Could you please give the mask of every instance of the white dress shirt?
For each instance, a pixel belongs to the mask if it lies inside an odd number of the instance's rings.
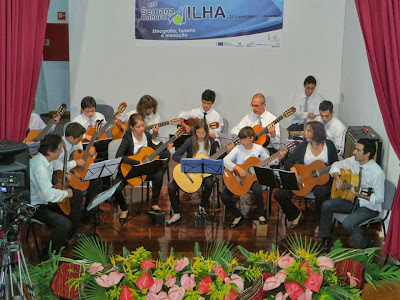
[[[68,160],[70,157],[72,152],[76,150],[83,150],[83,148],[82,143],[77,143],[79,144],[75,145],[70,144],[64,136],[63,138],[67,151]],[[61,153],[58,158],[57,160],[52,161],[53,165],[53,170],[55,171],[59,170],[63,171],[64,157],[64,149],[62,149]],[[76,161],[74,160],[69,160],[67,164],[67,172],[76,167]]]
[[[223,159],[225,168],[226,168],[232,172],[235,166],[235,165],[242,164],[250,157],[256,157],[260,159],[262,161],[268,159],[269,157],[267,150],[260,145],[256,144],[253,144],[253,148],[249,150],[248,150],[241,144],[239,144]],[[274,162],[270,163],[274,165]]]
[[[146,117],[144,119],[146,126],[156,124],[161,123],[161,118],[159,114],[156,114],[152,113],[148,115],[146,115]],[[131,115],[138,112],[135,109],[123,114],[122,114],[120,118],[121,122],[128,122]],[[154,144],[158,145],[161,141],[161,140],[158,134],[157,137],[153,139],[152,139]],[[150,134],[153,134],[153,130],[149,130]]]
[[[309,103],[307,104],[308,110],[306,111],[304,110],[306,95],[304,91],[304,89],[302,92],[295,95],[295,104],[296,112],[293,116],[292,119],[292,123],[303,124],[304,124],[304,119],[306,119],[307,117],[307,121],[308,122],[313,120],[309,118],[308,119],[307,116],[309,112],[313,113],[316,115],[320,114],[319,113],[319,106],[320,104],[323,100],[321,96],[316,92],[314,92],[310,97],[309,96],[307,102]]]
[[[40,153],[39,153],[30,160],[30,188],[31,204],[33,205],[53,203],[60,202],[64,200],[68,196],[68,192],[64,190],[60,190],[53,188],[52,181],[53,167],[51,163]]]
[[[71,121],[73,122],[77,122],[79,123],[87,130],[89,126],[94,126],[97,120],[103,120],[101,124],[103,128],[103,126],[107,123],[103,114],[98,112],[95,112],[92,118],[90,119],[87,117],[82,113],[80,114]],[[106,131],[110,131],[112,127],[113,126],[109,126],[106,130]]]
[[[377,163],[372,159],[369,162],[362,166],[362,171],[361,188],[373,188],[373,192],[370,196],[370,201],[358,197],[359,201],[360,207],[366,207],[366,208],[380,212],[382,209],[382,204],[384,200],[384,194],[385,176],[383,171]],[[355,174],[359,174],[360,170],[360,165],[358,161],[356,161],[354,156],[333,163],[329,172],[332,176],[334,172],[340,174],[340,169],[347,169],[351,170]]]
[[[324,123],[324,125],[327,136],[328,139],[334,142],[336,148],[338,152],[338,155],[343,156],[345,144],[345,140],[346,128],[344,124],[338,119],[336,117],[332,117],[332,118],[328,123]],[[321,117],[317,116],[315,120],[323,123]]]
[[[46,125],[39,115],[35,113],[32,112],[31,114],[29,123],[28,128],[30,130],[43,130],[46,126]],[[51,128],[48,130],[47,134],[53,132],[56,126],[56,124],[53,124]]]
[[[206,112],[206,120],[207,124],[217,122],[219,123],[219,127],[214,129],[215,128],[210,128],[210,132],[215,134],[217,137],[222,130],[223,125],[224,127],[223,119],[219,113],[214,109],[210,107],[210,110]],[[204,114],[205,112],[201,106],[200,108],[196,108],[189,111],[185,111],[181,112],[178,114],[178,118],[188,119],[195,118],[202,119],[204,118]]]
[[[304,165],[309,165],[318,160],[322,161],[326,164],[328,165],[329,163],[328,155],[328,151],[326,143],[324,143],[323,149],[319,155],[317,156],[315,156],[312,152],[311,143],[308,143],[304,157]]]
[[[240,121],[238,125],[237,125],[231,129],[231,134],[235,135],[237,136],[240,130],[244,127],[248,126],[252,127],[256,125],[259,125],[259,115],[256,114],[252,112],[248,114]],[[263,114],[260,116],[261,123],[263,128],[270,124],[271,123],[276,119],[276,116],[275,116],[266,110],[265,110]],[[279,142],[280,144],[280,129],[279,124],[278,122],[275,126],[276,135],[275,138],[270,138],[270,143],[267,145],[277,149],[281,148],[280,147]]]

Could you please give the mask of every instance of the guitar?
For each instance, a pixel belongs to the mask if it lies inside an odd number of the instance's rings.
[[[198,118],[191,118],[193,119],[183,120],[183,121],[185,124],[192,128],[193,128],[194,124],[200,119]],[[220,125],[219,122],[213,122],[208,124],[209,129],[218,129]]]
[[[182,190],[188,193],[193,193],[199,190],[205,177],[211,176],[211,174],[193,173],[185,173],[181,171],[181,164],[177,164],[173,171],[173,176],[175,181]],[[229,147],[234,146],[240,144],[240,139],[236,137],[232,142],[212,155],[209,159],[217,159],[228,151]],[[208,156],[204,154],[197,154],[194,158],[209,158]]]
[[[71,155],[71,159],[76,160],[82,158],[86,162],[85,166],[81,167],[78,166],[69,171],[73,175],[69,185],[75,189],[80,189],[78,190],[85,191],[89,187],[90,181],[83,181],[89,167],[94,161],[95,158],[91,157],[89,152],[91,147],[93,146],[98,137],[102,135],[107,128],[114,122],[116,115],[122,113],[126,109],[127,105],[125,102],[122,102],[115,113],[103,127],[101,127],[101,122],[95,125],[94,130],[95,130],[93,134],[91,139],[87,145],[85,150],[75,150]]]
[[[263,129],[262,126],[258,125],[253,126],[253,129],[255,133],[254,143],[258,144],[259,145],[264,145],[268,140],[268,144],[269,142],[270,137],[267,135],[268,131],[268,126],[272,124],[276,124],[282,120],[284,118],[286,118],[292,115],[296,112],[296,107],[292,107],[288,109],[281,115],[272,122],[265,127]]]
[[[57,181],[56,188],[61,190],[65,190],[69,188],[66,182],[66,176],[65,178],[66,173],[67,163],[68,159],[66,146],[64,140],[62,140],[62,145],[64,153],[64,160],[63,169],[62,171],[60,170],[56,172]],[[57,202],[58,205],[65,215],[69,216],[71,212],[70,200],[67,196],[62,202]]]
[[[265,160],[261,161],[256,157],[250,157],[242,164],[238,166],[245,170],[247,175],[245,177],[241,177],[237,174],[235,170],[231,171],[225,168],[223,179],[226,186],[232,193],[239,196],[244,195],[249,191],[253,183],[258,180],[254,170],[254,166],[260,167],[264,167],[279,157],[279,152],[277,152]],[[284,147],[289,151],[293,150],[299,143],[298,141],[293,141]]]
[[[159,158],[159,154],[167,148],[169,144],[170,144],[177,140],[184,132],[183,128],[178,128],[173,137],[170,138],[167,142],[163,144],[155,150],[150,147],[145,147],[140,149],[138,153],[134,155],[128,156],[129,159],[140,161],[142,163],[151,161]],[[138,177],[127,179],[128,183],[133,186],[140,185],[145,181],[147,175],[143,175]],[[120,167],[123,177],[126,178],[128,174],[131,170],[133,166],[130,164],[122,163]]]
[[[291,190],[296,195],[302,197],[308,195],[316,185],[321,185],[326,184],[329,180],[330,176],[329,174],[330,166],[326,166],[324,162],[318,160],[309,165],[295,164],[292,166],[295,167],[299,175],[301,182],[298,184],[299,190]]]
[[[96,128],[101,128],[103,120],[104,119],[98,119],[100,120],[96,120],[94,126],[91,126],[86,130],[85,135],[91,135],[93,140],[93,136],[96,130]],[[103,130],[103,133],[96,137],[96,140],[103,140],[107,138],[106,132],[105,134]],[[89,142],[88,140],[84,139],[83,143]],[[105,127],[107,128],[109,126]],[[108,124],[104,124],[106,125]]]
[[[118,123],[113,126],[112,131],[112,139],[121,139],[123,136],[126,130],[126,127],[128,122],[120,122],[118,125]],[[146,126],[145,129],[145,131],[149,131],[155,126],[164,127],[162,126],[171,125],[178,125],[180,124],[179,119],[175,118],[176,119],[171,119],[171,120],[158,123]]]
[[[29,131],[26,137],[24,142],[34,141],[35,142],[41,141],[45,136],[50,129],[54,124],[55,122],[55,118],[60,117],[65,113],[67,107],[66,104],[61,104],[57,109],[55,113],[52,117],[52,118],[42,130],[33,129]]]
[[[345,200],[353,201],[355,199],[355,195],[350,191],[351,187],[354,186],[354,191],[358,193],[366,196],[370,196],[373,192],[373,188],[362,188],[358,187],[359,183],[359,175],[351,172],[351,170],[341,169],[340,179],[341,179],[343,183],[343,187],[340,191],[336,187],[336,180],[332,183],[331,198],[334,199],[339,197]]]

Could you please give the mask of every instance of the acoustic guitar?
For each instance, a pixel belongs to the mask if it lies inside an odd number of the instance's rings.
[[[67,160],[68,162],[67,151],[66,146],[64,141],[62,138],[62,145],[64,153],[63,171],[59,170],[56,173],[56,177],[57,181],[56,188],[61,190],[65,190],[70,187],[67,185],[66,176]],[[71,211],[70,200],[67,196],[62,202],[57,202],[58,205],[65,215],[69,216]]]
[[[253,129],[255,133],[254,143],[258,144],[259,145],[264,145],[268,140],[268,144],[270,138],[268,135],[268,126],[272,124],[276,124],[282,120],[284,118],[286,118],[292,115],[296,112],[296,107],[292,107],[288,109],[281,115],[272,122],[265,127],[263,128],[262,126],[258,125],[253,126]]]
[[[98,137],[102,135],[107,128],[114,122],[116,115],[122,113],[126,109],[127,105],[124,101],[119,106],[117,110],[114,114],[105,125],[101,127],[101,123],[95,125],[94,130],[95,130],[93,134],[91,139],[87,145],[85,150],[75,150],[71,155],[71,159],[76,160],[82,158],[86,162],[85,166],[81,167],[78,166],[69,171],[72,175],[72,179],[68,184],[75,189],[80,189],[78,190],[85,191],[89,187],[90,181],[83,181],[89,167],[94,161],[95,157],[91,157],[89,152],[91,147],[93,146]]]
[[[121,139],[125,133],[127,124],[129,122],[120,122],[116,124],[115,124],[112,129],[112,139]],[[178,125],[180,124],[179,119],[175,118],[168,121],[166,121],[150,125],[148,125],[145,127],[145,131],[149,131],[155,126],[164,127],[162,126],[171,125]]]
[[[150,147],[145,147],[139,150],[137,154],[128,156],[129,159],[136,160],[142,163],[148,162],[159,158],[159,154],[167,148],[169,144],[173,143],[176,140],[185,132],[182,128],[178,128],[173,137],[170,138],[167,142],[163,144],[155,150]],[[127,179],[128,183],[133,186],[140,185],[145,181],[147,175],[143,175],[138,177]],[[120,165],[121,173],[125,179],[133,167],[131,164],[123,163]]]
[[[277,152],[265,160],[261,161],[256,157],[250,157],[242,164],[237,165],[246,171],[246,177],[241,177],[237,174],[235,170],[231,171],[225,168],[223,179],[226,186],[232,193],[239,196],[247,194],[251,187],[254,182],[257,181],[257,177],[255,173],[254,166],[260,167],[264,167],[279,157],[279,152]],[[284,147],[289,151],[293,150],[300,143],[297,141],[293,141]]]
[[[101,128],[103,121],[103,119],[100,119],[96,120],[94,125],[88,127],[85,133],[85,135],[91,135],[93,140],[93,136],[96,130],[96,128]],[[103,131],[98,137],[97,135],[95,140],[103,140],[107,138],[107,134]],[[85,139],[81,142],[85,143],[90,142],[86,139]],[[106,129],[108,127],[107,125]]]
[[[329,174],[330,166],[326,166],[325,162],[318,160],[309,165],[295,164],[292,166],[295,167],[299,175],[301,182],[298,184],[299,190],[291,190],[296,195],[302,197],[308,195],[316,185],[322,185],[326,184],[329,180],[330,176]]]
[[[341,169],[340,179],[341,179],[343,183],[343,187],[340,191],[336,187],[336,179],[332,186],[331,194],[331,198],[334,199],[339,197],[345,200],[353,201],[355,199],[355,195],[350,191],[351,187],[354,186],[354,191],[358,193],[366,196],[370,196],[373,192],[373,188],[362,188],[358,187],[359,185],[359,175],[351,172],[353,171],[346,169]]]
[[[193,128],[194,124],[200,119],[198,118],[193,118],[191,119],[183,120],[184,123],[190,127]],[[210,122],[212,123],[208,123],[209,130],[210,129],[218,129],[220,125],[219,122]]]
[[[55,123],[55,118],[60,117],[65,113],[67,106],[66,104],[61,104],[57,109],[55,113],[52,117],[52,118],[42,130],[33,129],[29,131],[26,137],[24,142],[35,141],[33,142],[38,142],[42,140],[50,129]]]
[[[186,173],[182,172],[181,168],[181,164],[177,164],[173,171],[173,176],[175,181],[180,188],[184,191],[188,193],[193,193],[199,190],[205,177],[211,176],[211,174],[193,173]],[[210,157],[204,154],[197,154],[194,158],[204,158],[217,159],[227,152],[230,147],[240,144],[240,139],[235,137],[232,142],[223,148],[218,151]]]

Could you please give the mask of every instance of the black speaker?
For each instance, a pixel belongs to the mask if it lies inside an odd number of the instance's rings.
[[[369,126],[349,126],[346,135],[345,141],[344,158],[351,157],[355,149],[355,146],[358,140],[362,138],[366,138],[370,139],[374,141],[376,145],[376,152],[373,158],[381,167],[383,151],[382,150],[382,140],[380,136]]]
[[[2,140],[0,143],[0,180],[1,192],[6,195],[14,194],[18,195],[22,191],[30,190],[30,181],[29,158],[29,147],[25,144],[14,141]]]

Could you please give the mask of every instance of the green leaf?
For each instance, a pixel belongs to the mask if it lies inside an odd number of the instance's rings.
[[[100,286],[94,281],[89,281],[85,286],[83,293],[83,299],[90,300],[106,300],[108,299],[105,288]]]
[[[112,244],[108,245],[107,242],[99,241],[98,237],[85,237],[84,235],[76,246],[72,251],[77,258],[88,261],[91,263],[96,262],[100,263],[104,265],[109,262],[109,258],[112,254],[113,250]]]

